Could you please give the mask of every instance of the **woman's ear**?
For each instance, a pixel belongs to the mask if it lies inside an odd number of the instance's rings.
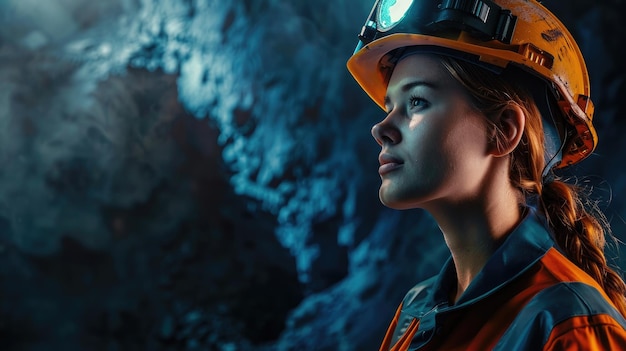
[[[494,119],[494,134],[489,147],[489,153],[497,157],[500,157],[508,155],[513,152],[520,142],[525,128],[525,114],[522,108],[516,104],[510,104]]]

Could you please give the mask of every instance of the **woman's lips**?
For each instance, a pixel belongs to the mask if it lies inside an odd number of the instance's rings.
[[[403,165],[403,161],[389,154],[381,153],[379,156],[379,163],[380,165],[379,170],[379,174],[382,176],[391,172],[399,168]]]

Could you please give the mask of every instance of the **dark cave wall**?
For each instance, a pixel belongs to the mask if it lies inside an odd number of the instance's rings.
[[[375,349],[399,300],[410,286],[437,271],[447,252],[434,222],[420,211],[389,211],[378,203],[377,147],[368,130],[383,115],[363,94],[344,68],[356,42],[356,36],[371,6],[371,1],[336,1],[326,4],[295,1],[189,1],[113,0],[96,4],[82,0],[30,1],[0,0],[0,131],[0,158],[4,166],[0,174],[0,334],[3,349],[18,350],[342,350]],[[589,183],[597,186],[617,238],[624,239],[625,179],[622,172],[624,80],[626,73],[620,65],[623,49],[618,36],[624,4],[617,1],[544,1],[572,30],[588,60],[600,139],[597,153],[571,172],[589,176]]]

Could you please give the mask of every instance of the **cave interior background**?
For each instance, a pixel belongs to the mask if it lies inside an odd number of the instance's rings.
[[[0,0],[0,134],[0,336],[2,350],[376,350],[397,304],[410,286],[436,273],[448,254],[435,222],[421,211],[390,211],[378,203],[377,147],[368,130],[382,115],[346,72],[345,62],[354,49],[357,34],[373,3],[368,0],[305,1],[293,0],[112,0],[96,2],[85,0]],[[625,51],[620,34],[625,32],[623,1],[542,1],[563,20],[579,43],[588,64],[600,142],[595,154],[567,174],[581,175],[580,183],[590,188],[611,221],[616,239],[626,239],[625,150],[623,107],[626,72],[621,65]],[[610,244],[608,257],[617,267],[626,267],[626,256],[619,254],[619,244]]]

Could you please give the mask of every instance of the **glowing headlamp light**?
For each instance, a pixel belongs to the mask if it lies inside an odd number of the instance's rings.
[[[413,0],[381,0],[378,8],[377,17],[378,30],[383,32],[388,30],[392,28],[404,18],[406,14],[413,2]]]
[[[465,31],[481,40],[497,40],[505,44],[509,44],[513,35],[517,18],[511,11],[502,8],[492,0],[419,0],[377,0],[359,36],[360,41],[355,52],[376,39],[396,33],[408,33],[438,36],[441,32],[443,36],[455,31]]]

